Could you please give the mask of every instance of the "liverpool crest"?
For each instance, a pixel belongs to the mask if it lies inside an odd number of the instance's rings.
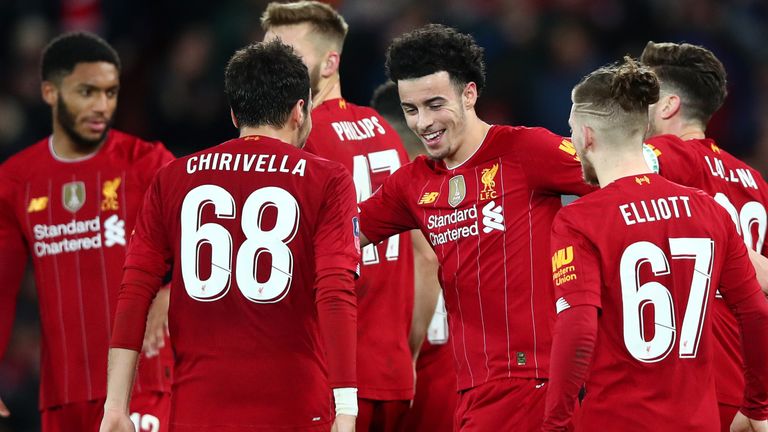
[[[77,212],[85,203],[86,195],[84,182],[80,181],[65,183],[62,188],[62,203],[63,207],[73,213]]]
[[[452,207],[456,207],[464,200],[466,193],[466,187],[465,180],[463,175],[453,176],[449,181],[449,191],[448,202]]]
[[[102,192],[104,197],[102,201],[101,207],[102,211],[111,211],[118,210],[118,195],[117,190],[121,183],[121,177],[116,177],[115,179],[104,182]]]
[[[481,176],[481,180],[484,186],[483,190],[481,192],[480,197],[480,201],[497,198],[497,193],[495,189],[496,185],[495,178],[499,169],[499,164],[494,164],[491,168],[487,168],[482,170]]]

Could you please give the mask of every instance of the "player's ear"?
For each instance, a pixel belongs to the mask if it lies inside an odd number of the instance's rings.
[[[584,150],[594,150],[595,139],[595,135],[594,130],[590,127],[586,125],[581,125],[582,131],[582,135],[584,138]]]
[[[306,101],[303,99],[299,99],[295,104],[291,111],[290,122],[293,123],[296,129],[300,128],[306,120],[306,117],[309,113],[305,111],[305,107]]]
[[[470,82],[465,85],[462,94],[462,99],[464,107],[466,110],[473,109],[476,103],[478,96],[476,82]]]
[[[49,81],[43,81],[41,84],[41,91],[42,97],[46,104],[54,108],[57,105],[59,94],[58,88],[53,82]]]
[[[681,105],[681,101],[679,96],[674,94],[668,94],[661,97],[663,98],[658,102],[662,104],[660,111],[661,118],[665,120],[669,119],[674,116],[680,111]]]
[[[320,73],[323,78],[328,78],[338,73],[340,64],[340,53],[336,51],[331,50],[331,51],[326,52],[324,60],[321,64],[321,68]]]
[[[233,110],[230,108],[231,121],[235,128],[239,129],[239,123],[237,119],[234,114]]]

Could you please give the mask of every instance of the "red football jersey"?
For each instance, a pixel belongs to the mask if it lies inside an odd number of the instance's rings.
[[[148,193],[126,260],[126,269],[142,270],[158,278],[173,263],[169,317],[171,340],[176,358],[170,422],[177,431],[244,430],[273,430],[278,429],[327,430],[333,418],[333,403],[318,326],[316,276],[330,270],[357,272],[359,264],[357,211],[352,180],[340,164],[322,159],[282,142],[263,136],[245,136],[175,161],[159,172]],[[129,347],[137,342],[126,330],[117,328],[111,345]],[[124,281],[120,302],[139,292]]]
[[[760,291],[745,247],[725,212],[706,193],[673,183],[655,174],[622,178],[562,209],[553,224],[551,269],[557,298],[557,313],[577,305],[593,305],[600,309],[597,340],[588,379],[578,429],[586,431],[612,430],[633,431],[681,430],[720,431],[714,380],[711,306],[717,286],[731,303],[736,303]]]
[[[358,299],[358,395],[362,398],[381,400],[407,400],[413,397],[413,369],[408,339],[413,310],[414,294],[413,253],[410,232],[395,235],[378,245],[363,247],[361,275],[356,284]],[[304,150],[322,157],[342,163],[352,173],[359,202],[367,199],[384,181],[389,175],[408,162],[408,157],[398,135],[384,119],[373,109],[352,104],[342,99],[331,99],[314,108],[312,112],[313,127]]]
[[[646,144],[655,153],[651,160],[658,162],[660,174],[675,182],[700,189],[708,193],[727,210],[746,245],[764,256],[768,256],[768,248],[765,239],[768,216],[766,209],[768,202],[768,185],[758,172],[720,148],[710,139],[683,140],[673,135],[661,135],[647,140]],[[718,295],[714,305],[713,329],[717,343],[715,344],[716,384],[719,402],[740,407],[744,392],[744,381],[738,324],[735,318]]]
[[[459,389],[467,389],[494,379],[509,377],[547,378],[551,342],[551,329],[555,315],[552,308],[553,290],[548,275],[549,232],[553,218],[560,207],[560,194],[583,194],[593,190],[583,182],[581,167],[570,142],[542,128],[492,126],[484,140],[474,154],[461,165],[449,168],[442,162],[420,156],[394,173],[372,197],[361,204],[361,228],[366,237],[376,244],[394,233],[420,228],[435,251],[441,266],[439,276],[448,312],[452,349],[456,360]]]
[[[157,170],[173,158],[162,144],[146,142],[122,132],[111,130],[101,149],[93,155],[77,160],[62,160],[54,154],[50,138],[44,139],[7,160],[0,168],[0,256],[3,285],[0,320],[0,347],[5,350],[13,321],[15,299],[28,254],[32,258],[39,303],[42,332],[42,351],[40,404],[43,408],[106,397],[107,355],[126,250],[127,233],[131,232],[143,196]],[[170,391],[171,363],[170,348],[165,348],[159,357],[141,360],[134,391]]]

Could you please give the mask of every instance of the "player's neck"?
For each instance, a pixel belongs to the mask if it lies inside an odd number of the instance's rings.
[[[706,137],[705,133],[705,129],[700,123],[688,121],[678,116],[670,120],[662,129],[662,134],[671,134],[676,136],[683,140],[698,139],[703,139]]]
[[[706,137],[704,129],[696,125],[686,125],[681,128],[676,134],[679,138],[683,140],[700,139],[705,139]]]
[[[455,167],[467,161],[477,150],[482,144],[487,134],[491,127],[491,125],[478,118],[474,112],[470,112],[467,117],[464,135],[460,138],[460,147],[455,153],[443,159],[447,167]]]
[[[296,141],[297,137],[296,131],[289,130],[288,128],[277,128],[270,126],[262,126],[258,127],[244,127],[240,128],[240,133],[239,137],[242,138],[248,136],[261,136],[275,139],[291,145],[297,147]]]
[[[322,79],[321,80],[318,86],[318,90],[317,94],[313,95],[313,109],[319,106],[324,102],[328,100],[342,98],[339,73],[338,73],[328,78]]]
[[[68,160],[75,160],[87,157],[92,155],[99,151],[104,141],[97,145],[91,148],[85,149],[77,145],[71,137],[58,122],[54,122],[53,127],[53,133],[51,139],[52,150],[57,158]]]
[[[593,161],[594,165],[600,187],[602,188],[621,178],[637,175],[650,174],[651,170],[648,166],[643,156],[642,151],[636,151],[631,153],[625,152],[618,152],[611,154],[602,156],[599,160]]]

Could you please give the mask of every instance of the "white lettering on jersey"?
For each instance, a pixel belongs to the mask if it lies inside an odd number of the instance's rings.
[[[750,170],[744,168],[730,169],[726,169],[723,161],[715,157],[711,159],[707,156],[704,156],[706,162],[710,170],[710,174],[727,182],[734,183],[740,183],[745,188],[751,188],[757,190],[758,186]]]
[[[331,125],[338,137],[340,141],[351,140],[349,141],[369,139],[373,137],[377,134],[382,135],[386,134],[386,130],[381,125],[378,118],[375,115],[370,117],[359,120],[353,122],[347,121],[332,122]]]
[[[257,154],[237,154],[233,155],[229,153],[209,153],[190,157],[186,162],[186,170],[189,175],[199,171],[230,171],[263,172],[273,173],[278,172],[294,175],[305,176],[306,160],[302,158],[295,161],[287,155]]]
[[[689,204],[689,197],[685,196],[675,196],[627,203],[619,206],[619,210],[627,226],[639,223],[654,222],[661,220],[667,220],[673,218],[691,218],[691,210]]]
[[[491,201],[483,207],[482,213],[484,217],[483,222],[484,227],[483,232],[487,234],[494,230],[505,231],[504,222],[503,209],[501,205],[496,206],[495,201]]]
[[[102,234],[102,224],[98,216],[92,219],[81,221],[73,220],[65,224],[56,224],[52,225],[38,224],[33,227],[32,231],[36,241],[33,246],[33,252],[37,257],[41,257],[85,250],[102,248],[102,244],[108,248],[117,245],[126,246],[125,229],[125,222],[114,214],[104,221]],[[87,236],[78,236],[83,234]]]

